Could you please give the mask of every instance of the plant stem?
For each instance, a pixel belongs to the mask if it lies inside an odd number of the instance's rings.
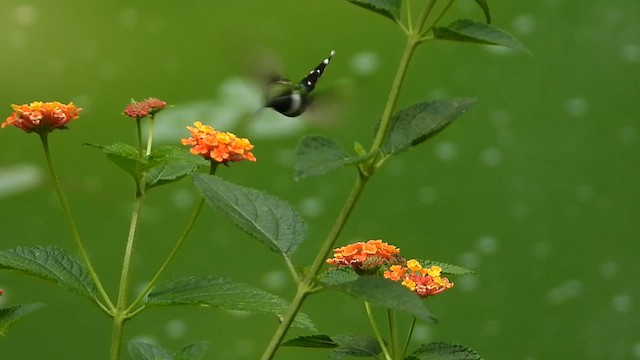
[[[123,263],[118,294],[118,298],[116,308],[113,314],[113,324],[112,341],[110,351],[110,360],[119,360],[122,346],[124,325],[129,315],[126,309],[127,294],[129,285],[130,269],[133,250],[138,228],[140,212],[144,196],[143,191],[138,188],[135,200],[133,206],[132,215]]]
[[[365,307],[370,324],[375,334],[379,344],[385,356],[385,359],[389,360],[393,360],[393,358],[386,347],[386,346],[377,325],[369,302],[365,300]]]
[[[192,214],[187,223],[187,225],[168,256],[159,269],[140,294],[124,312],[131,314],[131,318],[142,309],[135,309],[142,301],[146,295],[150,292],[166,269],[172,262],[184,243],[193,227],[204,205],[205,199],[201,197]],[[209,174],[214,175],[219,163],[212,161]]]
[[[149,156],[151,153],[152,144],[153,140],[154,126],[154,118],[152,117],[150,117],[149,127],[147,143],[146,156]]]
[[[302,280],[298,285],[298,289],[281,322],[262,356],[262,360],[272,359],[306,297],[314,291],[313,286],[317,275],[324,262],[326,257],[332,249],[340,233],[344,227],[363,190],[367,180],[368,179],[360,174],[356,180],[348,197],[330,232],[318,253],[314,261]]]
[[[63,192],[61,184],[54,167],[50,152],[48,140],[48,133],[39,133],[51,177],[59,199],[64,215],[69,227],[71,235],[93,282],[94,282],[100,295],[106,306],[100,300],[92,298],[93,302],[103,311],[108,315],[114,307],[101,282],[88,256],[88,254],[83,244],[76,226],[65,196]]]
[[[376,172],[377,157],[368,162],[367,167],[361,167],[355,182],[341,211],[335,221],[333,226],[318,252],[312,264],[299,284],[296,294],[276,331],[262,356],[261,360],[268,360],[272,359],[306,297],[315,290],[314,286],[316,278],[328,255],[333,248],[337,239],[345,225],[363,191],[366,184],[370,177]],[[381,147],[389,129],[391,117],[396,106],[400,91],[406,75],[414,50],[419,44],[420,30],[433,7],[435,0],[430,0],[418,21],[418,27],[408,34],[407,43],[395,76],[380,123],[371,148],[370,152],[377,152]]]
[[[140,156],[142,156],[144,153],[143,145],[142,144],[142,135],[141,122],[141,118],[136,118],[137,138],[138,149],[139,151]]]
[[[399,358],[400,351],[398,341],[398,336],[396,316],[394,311],[390,309],[387,309],[389,332],[391,348],[391,352],[395,358]]]
[[[407,339],[401,355],[401,357],[403,360],[405,356],[410,344],[411,339],[415,326],[417,318],[415,317],[413,317],[409,330],[407,337]]]

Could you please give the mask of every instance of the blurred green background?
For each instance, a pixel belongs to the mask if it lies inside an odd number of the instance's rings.
[[[338,243],[381,238],[400,247],[406,256],[433,259],[474,268],[482,276],[456,278],[456,289],[427,302],[440,324],[417,326],[414,344],[443,339],[468,345],[487,359],[640,359],[639,285],[640,144],[638,94],[640,76],[640,4],[637,0],[614,1],[546,0],[531,2],[491,2],[495,25],[515,35],[533,52],[533,57],[488,47],[451,43],[426,44],[417,51],[398,105],[452,96],[478,96],[479,102],[455,124],[428,143],[395,159],[371,182]],[[356,140],[368,145],[373,124],[380,114],[405,41],[390,21],[343,1],[253,1],[169,2],[4,0],[0,5],[2,55],[0,101],[8,117],[11,105],[36,101],[73,101],[85,110],[69,131],[51,134],[52,152],[82,235],[109,290],[115,292],[128,225],[134,184],[97,151],[81,143],[134,142],[134,123],[120,114],[130,98],[158,97],[175,106],[158,116],[159,141],[172,144],[187,134],[182,126],[196,120],[252,138],[258,162],[220,169],[219,175],[240,184],[265,190],[293,203],[309,222],[309,237],[293,258],[298,265],[308,264],[342,205],[354,175],[349,169],[300,182],[292,181],[293,151],[300,136],[317,133],[333,137],[348,150]],[[16,326],[0,343],[0,359],[105,359],[112,324],[89,303],[49,283],[2,270],[0,305],[42,301],[48,305]],[[0,243],[3,248],[25,245],[58,245],[75,252],[48,176],[38,138],[10,128],[0,131]],[[146,338],[174,350],[187,343],[208,339],[212,344],[206,359],[258,359],[276,326],[275,318],[193,307],[150,310],[127,325],[126,339]],[[168,276],[221,274],[291,298],[294,290],[280,258],[206,208]],[[242,112],[253,111],[259,103],[259,88],[247,80],[278,57],[287,76],[299,79],[333,49],[337,54],[317,88],[333,94],[327,102],[340,104],[299,119],[284,119],[264,110],[257,121],[238,122]],[[181,231],[198,196],[188,180],[151,191],[145,206],[134,265],[134,287],[139,288],[153,274]],[[360,302],[334,293],[311,297],[302,309],[313,318],[322,334],[371,333]],[[449,15],[481,20],[483,15],[472,0],[457,0]],[[323,359],[326,351],[282,348],[277,359]],[[308,334],[294,329],[289,336]]]

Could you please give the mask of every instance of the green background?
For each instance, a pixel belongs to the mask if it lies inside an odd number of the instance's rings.
[[[428,43],[417,50],[398,106],[444,97],[475,96],[480,99],[473,109],[435,139],[390,161],[368,186],[338,244],[380,238],[399,246],[407,257],[428,258],[474,268],[481,277],[458,277],[454,290],[427,301],[440,324],[417,326],[414,345],[439,339],[463,344],[477,350],[485,359],[640,359],[638,261],[640,158],[638,87],[640,80],[640,6],[637,0],[614,1],[545,0],[533,2],[490,2],[495,25],[517,36],[534,56],[485,47],[454,43]],[[263,189],[294,204],[308,221],[310,234],[293,259],[299,265],[308,264],[341,207],[354,176],[350,168],[300,182],[292,181],[293,151],[300,136],[317,133],[332,137],[347,150],[356,140],[368,146],[374,121],[380,116],[404,44],[401,32],[388,20],[343,1],[221,1],[199,2],[103,1],[4,1],[0,6],[1,77],[0,100],[8,117],[11,105],[36,101],[73,101],[85,110],[68,132],[56,131],[51,137],[53,155],[81,233],[109,291],[115,292],[127,230],[134,184],[96,150],[81,143],[134,142],[134,122],[120,114],[130,98],[158,97],[175,106],[158,117],[159,140],[172,144],[187,134],[182,126],[196,120],[252,138],[258,163],[237,163],[218,174],[242,185]],[[48,283],[5,271],[0,272],[1,305],[42,301],[48,305],[16,326],[0,343],[1,359],[106,359],[110,338],[110,322],[86,301]],[[3,248],[25,245],[56,245],[75,252],[47,173],[38,138],[10,128],[0,131],[0,243]],[[277,324],[274,318],[193,307],[150,310],[127,325],[126,338],[152,339],[171,349],[200,340],[212,341],[206,359],[258,359]],[[290,298],[294,290],[280,258],[206,208],[168,276],[221,274]],[[301,119],[283,119],[265,110],[257,121],[234,121],[259,103],[258,88],[245,81],[279,58],[286,75],[299,79],[333,49],[337,53],[320,84],[329,105]],[[152,191],[146,203],[132,270],[135,289],[152,275],[182,229],[198,196],[188,180]],[[361,303],[346,296],[324,293],[310,298],[302,309],[313,318],[322,334],[371,333]],[[447,20],[457,16],[482,20],[482,13],[472,0],[457,0]],[[326,358],[326,351],[282,348],[278,359]],[[289,335],[308,334],[294,329]]]

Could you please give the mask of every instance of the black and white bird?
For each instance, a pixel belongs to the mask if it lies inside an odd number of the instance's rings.
[[[317,82],[324,72],[335,52],[331,51],[330,55],[326,58],[298,83],[289,80],[284,78],[277,78],[270,83],[266,91],[266,96],[265,107],[269,107],[282,114],[289,117],[296,117],[304,113],[307,108],[312,101],[310,94],[313,90]]]

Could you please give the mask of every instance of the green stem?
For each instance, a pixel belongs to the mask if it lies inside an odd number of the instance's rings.
[[[151,153],[152,144],[153,140],[154,126],[154,119],[155,118],[151,117],[150,118],[147,143],[146,156],[149,156]]]
[[[415,317],[413,317],[412,322],[410,326],[405,345],[403,349],[401,358],[404,359],[405,356],[408,350],[413,332],[414,330],[417,318]]]
[[[87,269],[92,280],[95,284],[102,299],[106,305],[106,307],[100,300],[92,298],[92,301],[103,311],[108,315],[114,307],[101,282],[88,256],[88,254],[82,242],[77,228],[74,221],[60,182],[54,167],[50,152],[48,140],[48,133],[39,133],[51,177],[59,199],[64,215],[69,227],[71,235],[80,253],[82,259]]]
[[[327,257],[333,248],[350,215],[363,191],[368,180],[375,172],[378,159],[372,159],[365,167],[361,167],[355,182],[342,209],[312,264],[298,285],[298,289],[294,298],[261,358],[263,360],[272,359],[307,296],[315,290],[315,280]],[[370,152],[377,152],[381,147],[389,129],[391,117],[395,108],[414,50],[419,43],[420,34],[419,29],[422,27],[433,7],[435,0],[430,1],[418,20],[418,30],[408,34],[408,40],[395,76],[381,120],[371,148]]]
[[[137,136],[137,142],[140,155],[141,157],[144,153],[144,151],[142,141],[142,135],[141,122],[141,118],[136,118]]]
[[[126,310],[127,295],[129,286],[130,270],[133,248],[137,233],[140,213],[144,196],[142,190],[138,188],[134,204],[127,242],[125,252],[122,268],[118,293],[118,298],[116,308],[113,314],[113,324],[112,341],[110,351],[110,360],[119,360],[122,347],[124,325],[130,314]]]
[[[396,318],[395,313],[392,309],[387,309],[388,322],[390,339],[391,348],[391,352],[397,359],[400,352],[398,341],[397,321]]]
[[[142,301],[155,285],[165,271],[172,262],[184,243],[193,227],[204,205],[205,199],[201,198],[195,208],[188,222],[186,227],[162,265],[144,289],[125,311],[125,313],[131,314],[131,318],[143,308],[135,309]],[[212,160],[209,174],[214,175],[219,163]]]
[[[386,347],[386,346],[374,318],[370,303],[367,301],[365,301],[365,307],[367,315],[369,319],[370,324],[375,334],[379,344],[385,356],[385,359],[389,360],[393,360],[393,358]]]
[[[436,26],[445,14],[449,9],[453,3],[453,0],[449,0],[449,1],[445,6],[440,13],[429,27],[423,31],[421,31],[421,37],[429,31],[435,26]],[[423,25],[422,25],[418,28],[421,29]],[[424,23],[425,22],[421,23],[424,24]]]
[[[315,279],[327,256],[333,248],[336,241],[358,200],[366,184],[367,178],[361,175],[356,180],[348,197],[330,232],[318,253],[314,261],[302,280],[298,285],[298,289],[280,324],[262,356],[262,360],[272,359],[295,317],[306,297],[314,291],[314,287]]]

